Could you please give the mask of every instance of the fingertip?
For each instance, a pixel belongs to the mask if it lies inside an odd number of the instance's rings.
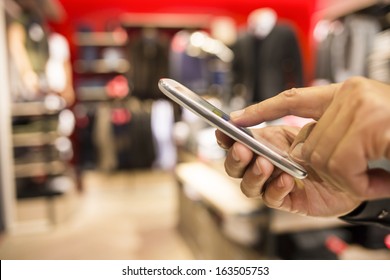
[[[231,112],[230,114],[230,118],[232,121],[236,121],[236,120],[240,119],[240,117],[244,115],[245,109],[241,109],[241,110]]]
[[[216,129],[215,132],[215,136],[218,141],[220,141],[220,140],[223,136],[223,134],[220,130]]]
[[[225,134],[219,130],[215,130],[215,135],[217,143],[220,147],[226,150],[230,148],[234,143],[235,141]]]

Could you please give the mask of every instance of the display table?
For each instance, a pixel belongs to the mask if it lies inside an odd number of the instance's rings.
[[[265,206],[261,200],[247,198],[240,190],[240,180],[228,177],[223,170],[223,163],[206,163],[197,160],[178,164],[175,172],[180,187],[179,228],[198,258],[203,259],[250,259],[275,258],[275,239],[277,235],[306,231],[335,228],[346,224],[336,218],[320,218],[306,217],[271,209]]]

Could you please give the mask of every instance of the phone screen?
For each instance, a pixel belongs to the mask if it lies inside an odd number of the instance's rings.
[[[250,129],[238,126],[231,122],[230,116],[210,103],[206,100],[181,84],[171,79],[161,79],[159,83],[159,87],[166,95],[179,104],[203,118],[212,125],[216,127],[237,141],[242,142],[256,153],[266,157],[275,165],[294,176],[298,178],[304,178],[307,174],[303,167],[291,160],[286,152],[279,149],[263,139],[257,139],[252,133]]]
[[[224,120],[229,122],[250,136],[253,137],[253,136],[252,132],[248,129],[240,126],[238,126],[231,122],[230,117],[229,115],[216,107],[203,98],[202,98],[186,88],[178,85],[174,87],[181,92],[185,91],[192,99],[204,107],[208,109],[208,110]]]

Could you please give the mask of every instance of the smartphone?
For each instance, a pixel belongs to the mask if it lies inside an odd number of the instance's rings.
[[[300,165],[290,159],[287,153],[280,150],[269,143],[260,139],[255,139],[249,129],[235,125],[230,120],[230,116],[216,107],[197,94],[175,80],[164,78],[159,80],[158,86],[163,93],[178,104],[188,109],[205,120],[206,122],[220,130],[233,139],[245,145],[255,153],[268,159],[277,167],[289,174],[299,179],[304,179],[307,175],[307,171]]]

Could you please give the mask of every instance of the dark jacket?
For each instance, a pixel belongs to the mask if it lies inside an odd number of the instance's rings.
[[[303,74],[301,54],[299,44],[295,32],[290,26],[280,24],[275,26],[271,32],[267,37],[260,39],[249,33],[244,33],[233,47],[235,58],[233,62],[233,84],[241,84],[245,86],[248,94],[247,99],[248,103],[255,103],[271,97],[283,91],[292,87],[299,87],[303,86]]]

